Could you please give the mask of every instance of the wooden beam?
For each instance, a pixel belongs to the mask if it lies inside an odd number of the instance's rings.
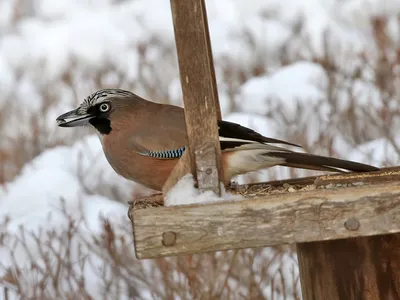
[[[297,249],[303,298],[305,300],[319,299],[330,300],[344,299],[349,300],[375,300],[379,299],[396,300],[400,299],[400,234],[391,234],[366,237],[298,244]]]
[[[316,188],[329,187],[333,185],[337,187],[344,187],[348,185],[359,184],[371,184],[385,182],[400,181],[400,167],[387,167],[374,172],[362,173],[328,174],[329,175],[302,177],[278,180],[238,185],[232,185],[228,187],[228,191],[239,194],[244,190],[247,195],[261,192],[261,194],[266,194],[262,192],[269,189],[284,189],[285,186],[289,187],[293,187],[297,190],[304,190],[312,186]],[[143,207],[156,206],[163,206],[163,196],[165,193],[161,194],[155,194],[150,196],[138,197],[135,201],[131,201],[131,210],[135,206]],[[186,171],[179,170],[180,173],[190,173],[190,167],[187,163],[185,164],[187,152],[186,152],[175,168],[186,168]],[[176,182],[176,179],[172,180],[169,177],[169,181],[164,185],[166,186],[172,182]]]
[[[249,248],[269,246],[288,243],[297,243],[338,239],[352,237],[377,235],[400,232],[400,180],[390,182],[341,188],[323,188],[315,190],[300,192],[273,194],[261,198],[230,202],[223,202],[204,205],[193,205],[170,207],[152,207],[144,209],[132,209],[130,217],[133,222],[136,254],[138,258],[145,258],[243,248]],[[166,234],[175,238],[166,245],[163,241]]]
[[[190,154],[189,160],[192,173],[197,180],[200,191],[211,190],[220,195],[220,179],[222,175],[220,143],[219,145],[217,118],[221,119],[216,81],[211,48],[205,4],[205,0],[171,0],[171,6],[180,73],[184,104],[187,130],[189,141],[188,150]],[[163,190],[165,194],[170,188],[187,170],[183,167],[179,167],[171,174],[171,178]]]

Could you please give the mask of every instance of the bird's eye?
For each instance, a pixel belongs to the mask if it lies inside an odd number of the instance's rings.
[[[105,113],[103,112],[107,112],[109,111],[111,107],[110,104],[106,103],[104,103],[99,106],[99,111]]]

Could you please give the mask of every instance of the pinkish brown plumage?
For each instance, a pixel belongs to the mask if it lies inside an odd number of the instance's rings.
[[[100,138],[106,158],[116,172],[127,179],[132,180],[152,189],[161,190],[169,175],[183,153],[188,142],[183,108],[175,106],[155,103],[144,99],[128,91],[113,89],[105,89],[88,96],[77,109],[57,117],[58,126],[69,127],[91,125],[96,128]],[[250,129],[231,122],[218,121],[225,184],[229,182],[233,176],[278,165],[301,168],[329,171],[341,171],[341,169],[359,172],[379,170],[376,167],[349,161],[334,158],[296,152],[283,147],[297,145],[279,140],[265,137]]]

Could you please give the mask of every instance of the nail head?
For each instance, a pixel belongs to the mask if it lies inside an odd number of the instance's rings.
[[[169,232],[164,232],[162,236],[162,242],[164,246],[173,246],[175,244],[176,240],[176,234],[174,232],[168,231]]]
[[[356,218],[352,217],[345,221],[344,225],[347,230],[354,231],[358,230],[360,226],[360,223]]]

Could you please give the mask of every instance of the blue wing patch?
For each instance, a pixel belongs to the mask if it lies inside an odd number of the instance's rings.
[[[147,156],[160,159],[171,159],[180,158],[183,154],[185,150],[185,147],[182,147],[177,149],[171,150],[167,150],[155,151],[147,150],[149,151],[140,152],[141,155]]]

